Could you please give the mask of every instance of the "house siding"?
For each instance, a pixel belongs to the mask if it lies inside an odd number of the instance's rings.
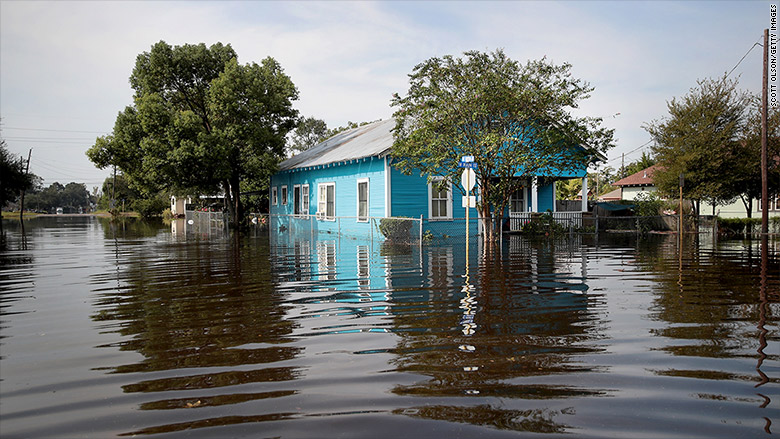
[[[335,190],[335,217],[343,217],[339,222],[319,219],[313,220],[315,231],[324,231],[363,234],[369,232],[370,222],[357,222],[357,188],[358,180],[369,179],[369,199],[368,212],[370,217],[383,217],[385,208],[385,193],[384,162],[381,158],[371,157],[338,164],[325,165],[310,169],[295,169],[278,173],[271,177],[271,186],[276,188],[281,197],[281,186],[288,186],[288,203],[282,206],[281,198],[276,206],[271,206],[270,213],[277,215],[294,215],[293,196],[293,186],[309,184],[309,210],[303,214],[316,215],[318,208],[318,184],[333,183]]]

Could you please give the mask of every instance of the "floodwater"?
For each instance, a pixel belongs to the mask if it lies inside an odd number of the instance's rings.
[[[674,236],[606,236],[534,241],[514,237],[493,254],[472,241],[467,265],[464,245],[391,246],[328,235],[300,237],[257,233],[239,239],[221,235],[171,233],[170,226],[128,222],[115,225],[98,218],[52,217],[27,221],[23,236],[16,222],[5,222],[7,245],[0,253],[0,433],[3,438],[87,437],[418,438],[582,437],[649,438],[756,438],[780,434],[780,244],[776,238],[763,251],[759,241],[714,241],[710,235],[687,240],[680,255]]]

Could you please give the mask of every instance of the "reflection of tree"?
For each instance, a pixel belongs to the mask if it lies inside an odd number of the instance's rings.
[[[503,257],[484,259],[471,278],[475,288],[470,302],[475,328],[473,335],[463,335],[461,323],[464,292],[461,285],[452,285],[453,273],[464,272],[465,262],[459,249],[432,249],[426,269],[428,284],[426,300],[413,308],[398,306],[393,308],[395,331],[400,337],[394,362],[398,370],[428,376],[427,380],[393,387],[393,392],[400,395],[446,398],[459,397],[491,397],[541,400],[604,395],[606,390],[522,381],[522,378],[593,371],[593,366],[577,363],[575,356],[598,350],[590,342],[600,337],[600,323],[589,309],[590,297],[582,292],[588,289],[582,278],[563,263],[553,245],[526,242]],[[448,420],[522,431],[545,432],[561,432],[567,427],[552,420],[560,413],[554,410],[516,410],[485,405],[467,406],[432,404],[398,412],[410,416]],[[393,298],[400,299],[397,289]]]
[[[716,358],[753,357],[759,343],[755,329],[760,317],[760,304],[758,294],[761,266],[760,254],[751,247],[729,249],[727,243],[716,250],[701,249],[696,241],[686,241],[683,250],[682,267],[678,263],[673,237],[668,237],[668,243],[654,243],[652,247],[658,250],[653,254],[641,249],[637,253],[637,263],[645,270],[653,272],[656,296],[653,317],[668,324],[652,333],[676,341],[662,349],[675,355]],[[769,258],[769,273],[780,273],[780,264],[776,258]],[[768,303],[780,303],[780,294],[768,295]],[[707,371],[700,371],[703,376],[713,375]]]
[[[253,242],[249,245],[237,238],[234,242],[221,241],[145,243],[133,249],[124,241],[116,254],[118,272],[99,276],[93,281],[118,282],[117,288],[101,293],[95,305],[100,310],[93,315],[94,320],[104,322],[113,321],[118,323],[104,325],[125,337],[118,349],[139,352],[144,357],[138,363],[115,366],[113,373],[130,373],[155,371],[188,370],[182,373],[143,381],[123,386],[124,392],[163,392],[169,398],[174,390],[202,390],[224,388],[250,383],[282,382],[297,379],[300,371],[293,367],[274,367],[236,370],[235,366],[275,363],[297,357],[301,348],[284,345],[295,324],[285,319],[285,309],[280,305],[281,299],[272,282],[267,242]],[[272,388],[269,392],[238,393],[234,390],[222,390],[220,395],[211,390],[202,395],[148,402],[142,405],[143,409],[160,409],[237,403],[249,400],[289,395],[295,391]],[[229,371],[203,369],[231,367]]]
[[[554,417],[561,414],[572,414],[554,410],[540,409],[518,410],[510,410],[487,405],[472,406],[468,407],[433,405],[410,409],[400,409],[393,412],[397,414],[402,414],[413,417],[454,422],[458,422],[481,426],[487,426],[499,429],[539,433],[564,433],[568,426],[555,421]]]

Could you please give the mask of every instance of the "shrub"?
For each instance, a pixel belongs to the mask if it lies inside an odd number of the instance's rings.
[[[394,241],[409,240],[412,221],[403,219],[393,218],[382,218],[379,223],[379,231],[387,240]]]
[[[662,228],[656,218],[664,207],[664,201],[660,199],[655,192],[643,192],[638,194],[634,200],[635,205],[636,223],[637,230],[643,234],[651,230],[657,230]]]
[[[145,219],[162,216],[163,212],[168,206],[168,201],[159,197],[155,197],[153,198],[136,200],[134,204],[136,210],[141,217]]]
[[[761,218],[718,218],[718,225],[719,233],[728,236],[747,235],[751,235],[754,233],[759,233],[761,226]]]
[[[522,227],[521,233],[531,235],[552,235],[564,233],[568,230],[565,226],[555,221],[551,212],[546,213],[533,219]]]

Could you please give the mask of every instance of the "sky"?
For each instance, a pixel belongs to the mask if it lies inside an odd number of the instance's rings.
[[[622,160],[627,164],[649,151],[652,141],[643,126],[668,116],[667,101],[685,95],[701,78],[738,77],[741,89],[758,94],[761,90],[763,29],[770,27],[770,1],[675,2],[517,1],[483,2],[455,1],[414,2],[258,1],[135,2],[113,1],[0,1],[0,135],[14,154],[26,157],[32,147],[30,170],[49,183],[84,182],[90,191],[110,175],[110,169],[97,170],[84,154],[98,136],[109,134],[119,111],[132,104],[132,91],[128,82],[136,57],[161,39],[172,45],[230,43],[243,65],[273,56],[298,87],[300,98],[294,103],[300,114],[324,120],[331,129],[348,123],[392,118],[391,97],[408,91],[408,76],[416,65],[429,58],[447,55],[460,56],[467,50],[491,51],[502,49],[511,58],[523,63],[545,57],[556,64],[571,63],[573,76],[589,82],[595,90],[574,112],[578,116],[602,117],[606,127],[615,129],[616,146],[608,154],[606,166],[619,167]]]

